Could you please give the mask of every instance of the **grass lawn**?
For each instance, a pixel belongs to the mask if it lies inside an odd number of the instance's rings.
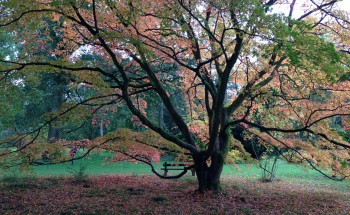
[[[149,166],[145,164],[141,163],[122,162],[107,164],[107,159],[112,155],[108,153],[92,154],[90,157],[75,161],[73,166],[71,163],[67,163],[56,165],[38,166],[34,168],[35,175],[40,177],[53,176],[65,176],[70,175],[74,172],[79,171],[80,168],[86,166],[86,170],[85,173],[89,175],[99,175],[122,174],[126,174],[135,176],[140,175],[153,175]],[[285,180],[294,183],[310,183],[312,184],[329,186],[340,190],[345,189],[349,190],[350,186],[350,180],[345,180],[340,182],[328,179],[317,171],[308,169],[297,165],[287,163],[283,161],[279,161],[279,162],[276,174],[278,180]],[[224,165],[223,176],[235,176],[247,179],[248,180],[257,180],[261,179],[262,171],[256,164],[239,164],[235,165],[231,164],[232,165]],[[154,164],[159,172],[162,172],[161,168],[164,161],[167,161],[168,157],[162,159],[160,163],[156,163]],[[192,175],[189,171],[187,174]]]
[[[84,173],[91,176],[102,175],[125,174],[134,176],[149,175],[153,175],[149,166],[145,164],[141,163],[121,162],[108,164],[108,161],[112,154],[106,152],[91,154],[89,157],[74,161],[74,166],[70,162],[54,165],[45,165],[33,167],[31,176],[40,177],[58,177],[71,176],[79,172],[80,168],[85,167]],[[350,191],[350,180],[341,181],[341,182],[330,180],[314,170],[307,170],[306,168],[280,161],[279,162],[276,174],[278,179],[290,183],[303,184],[321,187],[328,187],[337,190],[345,190]],[[243,178],[249,181],[257,181],[261,179],[262,171],[256,164],[242,164],[234,165],[224,165],[223,177],[229,178],[236,177]],[[154,163],[158,171],[162,173],[161,167],[164,161],[169,161],[170,157],[163,157],[160,163]],[[17,171],[13,173],[0,173],[0,175],[11,176],[15,175],[16,177],[27,176],[27,174],[22,174]],[[190,178],[191,172],[186,173]]]
[[[88,157],[78,160],[74,161],[73,165],[69,162],[61,164],[53,165],[49,165],[37,166],[33,168],[35,175],[40,177],[51,176],[64,176],[71,175],[72,172],[78,171],[82,167],[86,167],[85,173],[89,175],[95,175],[118,174],[143,175],[148,175],[152,174],[149,166],[143,163],[121,162],[108,164],[108,161],[112,154],[105,152],[102,153],[92,154]],[[159,167],[163,164],[161,163],[156,163],[155,166]]]
[[[91,154],[89,157],[74,161],[74,166],[69,162],[61,164],[51,165],[34,166],[31,174],[36,177],[58,177],[71,176],[79,172],[80,168],[85,167],[84,173],[91,176],[102,175],[106,175],[123,174],[135,176],[146,175],[153,175],[149,166],[145,164],[141,163],[121,162],[108,164],[108,159],[113,155],[104,151],[103,153],[99,153]],[[296,183],[311,184],[315,186],[324,186],[339,190],[349,190],[350,186],[350,180],[338,181],[331,180],[322,175],[314,170],[309,170],[303,167],[287,163],[283,161],[279,161],[276,175],[278,180],[288,181],[290,183]],[[239,164],[235,165],[231,164],[224,166],[223,177],[235,177],[244,178],[245,180],[256,181],[261,179],[262,171],[256,164]],[[159,172],[162,173],[162,165],[164,161],[168,161],[172,157],[163,157],[160,163],[156,163],[154,164]],[[7,176],[15,175],[18,176],[26,176],[26,174],[22,175],[17,171],[14,173],[2,173],[0,175]],[[190,171],[186,175],[191,176]]]

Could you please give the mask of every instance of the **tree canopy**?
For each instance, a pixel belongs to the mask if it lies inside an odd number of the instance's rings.
[[[15,93],[8,88],[18,88],[19,84],[30,85],[29,78],[45,74],[64,73],[70,88],[86,87],[92,93],[72,97],[59,107],[59,111],[50,113],[28,131],[17,131],[2,141],[1,157],[8,156],[38,143],[37,136],[55,120],[71,119],[88,117],[86,107],[101,107],[125,105],[134,116],[135,120],[162,137],[164,140],[145,142],[135,134],[129,133],[136,141],[153,148],[168,147],[172,144],[192,157],[198,180],[200,190],[218,188],[220,184],[220,174],[229,151],[234,149],[244,151],[239,142],[233,138],[232,133],[243,127],[245,138],[257,138],[259,144],[273,147],[290,162],[305,162],[315,168],[323,168],[343,177],[348,175],[347,163],[350,145],[340,134],[349,130],[350,98],[349,14],[338,8],[338,0],[313,0],[301,2],[294,0],[236,0],[228,1],[190,0],[131,1],[93,0],[46,0],[26,1],[2,0],[0,8],[0,31],[14,39],[8,39],[21,48],[13,51],[15,45],[1,45],[0,76],[3,91]],[[118,144],[120,132],[112,132],[93,141],[88,147],[97,147],[114,141],[115,150],[152,165],[152,158],[135,153],[131,155],[124,150],[126,143]],[[147,108],[157,103],[169,114],[172,129],[161,124]],[[31,137],[14,152],[6,146],[25,137]],[[278,12],[283,5],[287,6],[287,11]],[[48,49],[47,44],[58,43]],[[10,116],[6,113],[0,121]]]

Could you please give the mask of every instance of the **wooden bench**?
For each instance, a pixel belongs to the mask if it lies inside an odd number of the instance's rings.
[[[184,163],[172,163],[164,162],[163,166],[164,167],[160,169],[163,170],[164,170],[164,176],[167,176],[169,170],[180,170],[184,171],[186,166]],[[191,168],[192,176],[195,176],[195,172],[194,168]]]

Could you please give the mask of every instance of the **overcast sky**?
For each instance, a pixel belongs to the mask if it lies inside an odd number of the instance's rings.
[[[307,9],[304,5],[304,8],[302,5],[306,2],[310,2],[310,6],[311,5],[313,4],[309,1],[307,0],[297,0],[293,12],[293,17],[296,18],[300,17],[303,13],[304,15],[304,10]],[[286,14],[286,16],[289,12],[290,8],[290,4],[284,4],[278,7],[273,7],[273,12],[281,12]],[[344,10],[350,12],[350,0],[344,0],[338,3],[337,4],[339,9]],[[315,6],[311,7],[314,8],[314,7]]]

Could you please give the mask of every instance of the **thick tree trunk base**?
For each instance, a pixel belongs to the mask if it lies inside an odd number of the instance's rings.
[[[220,181],[220,177],[222,172],[223,166],[223,161],[218,159],[213,159],[213,156],[209,167],[206,161],[197,162],[195,165],[195,169],[197,177],[199,187],[198,188],[198,192],[211,191],[220,192],[222,189]]]

